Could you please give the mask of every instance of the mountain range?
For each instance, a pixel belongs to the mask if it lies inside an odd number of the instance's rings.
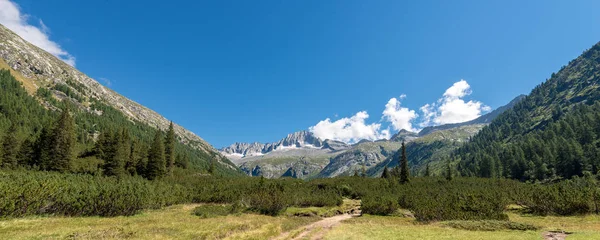
[[[392,158],[401,146],[401,142],[406,141],[409,151],[417,148],[422,149],[424,145],[433,147],[437,150],[453,150],[457,148],[459,143],[465,142],[501,113],[510,108],[523,99],[525,95],[521,95],[512,100],[508,104],[468,122],[427,127],[417,133],[404,130],[399,131],[389,139],[383,139],[375,141],[362,140],[354,144],[347,144],[343,142],[327,139],[320,139],[309,131],[301,131],[289,134],[285,138],[273,143],[236,143],[218,150],[237,165],[242,171],[251,176],[262,176],[270,178],[289,177],[307,179],[350,175],[365,168],[369,174],[375,176],[382,170],[382,164],[392,163]],[[430,154],[420,158],[412,164],[415,171],[421,167],[423,162],[440,161],[435,155]]]

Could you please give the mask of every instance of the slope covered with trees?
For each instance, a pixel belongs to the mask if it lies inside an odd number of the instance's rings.
[[[553,73],[550,79],[534,88],[530,94],[513,108],[506,111],[484,128],[467,143],[455,152],[453,159],[457,161],[458,171],[464,176],[495,177],[505,177],[523,180],[547,180],[577,176],[582,176],[587,171],[597,173],[600,167],[600,92],[598,88],[600,83],[600,44],[597,44],[564,67],[557,73]]]
[[[189,172],[208,172],[214,157],[202,151],[180,143],[176,139],[172,124],[166,134],[139,122],[131,121],[120,112],[95,100],[87,109],[82,105],[79,97],[71,98],[66,92],[70,92],[72,96],[77,96],[72,87],[65,85],[59,88],[67,97],[59,99],[48,88],[38,88],[36,96],[31,96],[11,74],[8,70],[0,70],[0,140],[0,167],[12,169],[21,167],[31,169],[94,174],[102,174],[110,176],[128,175],[140,175],[151,179],[171,173],[176,166]],[[218,174],[225,175],[240,174],[237,170],[226,165],[217,164],[214,168]],[[148,172],[157,161],[160,166],[158,172]],[[160,146],[155,145],[158,140]]]

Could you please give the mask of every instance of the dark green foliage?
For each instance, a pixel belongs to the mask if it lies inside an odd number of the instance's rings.
[[[540,229],[540,227],[531,224],[508,221],[486,220],[480,221],[452,221],[444,223],[444,225],[454,228],[458,229],[474,231],[503,231],[507,230],[526,231],[536,231]]]
[[[430,177],[431,175],[430,165],[429,162],[426,166],[425,172],[424,175],[426,177]]]
[[[175,151],[175,142],[176,142],[174,129],[173,122],[171,122],[168,130],[165,137],[165,154],[166,168],[166,172],[170,174],[172,171],[174,167],[176,154]]]
[[[410,171],[406,154],[406,147],[404,142],[402,142],[401,150],[400,169],[400,174],[399,179],[400,183],[406,183],[410,182]]]
[[[276,216],[286,210],[290,203],[290,197],[285,195],[285,190],[283,185],[279,183],[268,183],[270,184],[261,185],[257,186],[256,189],[243,198],[247,202],[250,211],[258,212],[265,215]]]
[[[376,215],[390,215],[396,212],[399,208],[398,202],[398,198],[391,195],[378,195],[372,196],[368,195],[361,198],[361,207],[362,213]]]
[[[100,152],[98,157],[104,160],[103,170],[105,175],[110,176],[122,176],[126,174],[131,174],[125,167],[126,163],[130,161],[131,148],[130,145],[130,138],[127,130],[123,129],[113,134],[105,134],[97,143],[96,148]]]
[[[148,162],[146,168],[146,177],[151,180],[159,178],[165,175],[166,172],[165,155],[163,140],[161,131],[157,131],[153,142],[149,150],[148,157]]]
[[[453,169],[450,163],[450,161],[447,161],[445,175],[445,177],[447,181],[451,181],[453,178]]]
[[[50,136],[48,159],[43,164],[46,170],[64,172],[70,171],[72,163],[75,157],[75,146],[76,142],[75,135],[75,123],[68,108],[64,108],[59,118],[56,123]]]
[[[587,170],[596,173],[600,168],[600,137],[600,113],[600,92],[597,87],[600,82],[600,44],[596,44],[547,80],[533,89],[531,93],[512,108],[501,114],[455,153],[455,159],[460,160],[458,170],[463,176],[502,177],[517,179],[524,181],[550,181],[561,178],[571,178],[575,176],[582,176]]]
[[[17,167],[18,163],[19,144],[17,137],[17,129],[15,124],[12,124],[8,131],[2,140],[2,146],[0,158],[0,166],[3,168],[13,169]]]
[[[42,172],[17,172],[0,172],[0,217],[19,217],[31,215],[43,215],[47,214],[71,216],[109,216],[132,215],[143,209],[154,209],[166,206],[190,201],[189,192],[184,188],[178,185],[165,183],[158,181],[151,182],[140,178],[129,177],[123,178],[114,178],[98,177],[87,175],[77,175]]]
[[[600,192],[597,184],[591,175],[583,178],[576,177],[576,178],[549,185],[534,185],[530,190],[529,197],[522,204],[527,206],[526,210],[532,213],[540,215],[578,215],[590,213],[600,213]]]
[[[381,177],[387,179],[391,178],[391,176],[389,171],[387,167],[388,166],[385,166]]]

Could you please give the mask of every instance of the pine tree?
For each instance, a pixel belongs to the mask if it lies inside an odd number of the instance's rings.
[[[387,165],[386,165],[383,170],[382,176],[381,177],[385,179],[389,179],[390,177],[390,175]]]
[[[450,161],[447,161],[446,174],[446,178],[449,182],[450,181],[453,179],[452,169],[451,166]]]
[[[148,179],[153,180],[162,177],[166,172],[166,170],[164,144],[161,131],[159,129],[156,133],[154,140],[149,150],[148,158],[148,162],[146,168],[146,174]]]
[[[167,173],[172,173],[173,167],[174,169],[175,157],[175,134],[174,129],[173,122],[171,122],[165,138],[165,151],[166,165]]]
[[[74,152],[76,143],[75,124],[68,107],[65,107],[54,127],[50,140],[50,144],[49,161],[47,166],[47,170],[53,171],[66,172],[70,171],[72,162],[75,156]]]
[[[431,175],[430,169],[430,165],[431,164],[427,163],[425,171],[425,177],[430,177]]]
[[[103,167],[105,176],[123,176],[125,173],[125,163],[128,158],[128,154],[130,150],[126,141],[126,137],[124,136],[125,132],[122,130],[113,135],[113,139],[110,142],[111,146],[110,148],[113,152],[110,157],[106,158]]]
[[[34,156],[32,160],[30,165],[31,165],[33,169],[45,170],[49,168],[50,163],[51,139],[52,135],[52,131],[48,125],[41,129],[41,133],[35,143]]]
[[[401,157],[400,162],[401,166],[400,173],[400,183],[408,183],[410,180],[410,171],[408,166],[408,162],[406,154],[406,149],[404,141],[403,140],[401,147]]]
[[[128,159],[126,162],[125,167],[126,172],[130,174],[131,175],[136,175],[137,171],[137,167],[141,157],[141,145],[138,141],[134,139],[131,143],[129,147],[129,151],[130,151]]]
[[[357,169],[356,171],[355,169],[353,177],[360,177],[360,175]]]
[[[13,169],[17,167],[18,163],[17,159],[17,155],[19,151],[19,145],[17,137],[17,126],[13,123],[9,128],[6,134],[3,139],[2,144],[2,158],[0,162],[3,168]]]
[[[23,166],[32,166],[34,165],[35,157],[35,143],[29,139],[26,139],[21,145],[19,152],[17,156],[18,165]]]
[[[210,160],[210,164],[209,166],[208,173],[213,174],[214,176],[215,170],[215,160]]]

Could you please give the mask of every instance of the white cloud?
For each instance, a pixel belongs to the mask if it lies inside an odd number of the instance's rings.
[[[309,130],[317,137],[321,139],[328,139],[342,141],[348,143],[352,143],[357,142],[363,139],[374,140],[383,139],[387,139],[391,136],[389,130],[384,130],[380,131],[381,125],[380,123],[366,124],[364,121],[370,117],[366,111],[362,111],[349,118],[343,118],[332,122],[329,118],[326,119],[309,128]]]
[[[49,39],[49,28],[39,19],[39,26],[34,26],[28,23],[28,15],[21,13],[17,4],[9,0],[0,0],[0,23],[27,41],[57,57],[71,66],[75,66],[75,57],[70,54],[61,48],[59,44]]]
[[[481,102],[472,100],[466,102],[463,98],[471,94],[470,86],[466,81],[461,79],[446,90],[442,97],[435,103],[423,105],[420,109],[423,114],[423,119],[419,125],[422,127],[431,125],[432,123],[436,125],[454,123],[458,123],[472,120],[478,117],[483,113],[489,111],[490,107],[485,105]]]
[[[414,130],[411,122],[418,116],[415,111],[401,106],[400,100],[395,98],[391,98],[386,105],[383,114],[383,118],[392,124],[393,128],[398,131],[404,129],[410,131],[416,131]],[[400,95],[400,99],[406,98],[405,94]]]

